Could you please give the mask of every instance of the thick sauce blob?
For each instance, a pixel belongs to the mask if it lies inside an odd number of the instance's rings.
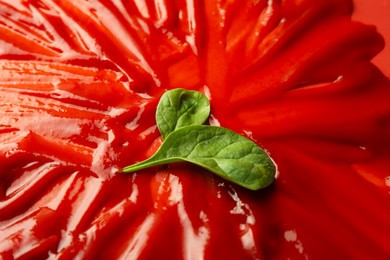
[[[390,82],[370,61],[383,47],[384,43],[374,27],[351,21],[352,2],[347,0],[219,1],[67,0],[0,0],[0,254],[2,259],[154,259],[387,259],[390,255]],[[269,152],[278,168],[277,180],[269,187],[257,192],[247,191],[222,180],[199,168],[185,164],[174,164],[129,174],[119,173],[120,168],[151,156],[161,143],[154,117],[157,103],[164,91],[178,87],[202,91],[210,97],[212,109],[210,124],[224,126],[252,139]]]

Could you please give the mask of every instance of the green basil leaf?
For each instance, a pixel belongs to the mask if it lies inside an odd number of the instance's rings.
[[[158,165],[170,163],[186,161],[203,167],[227,180],[252,190],[257,190],[265,187],[271,184],[274,179],[275,171],[275,165],[266,152],[260,148],[257,144],[246,138],[232,131],[225,128],[205,125],[195,125],[180,128],[169,134],[159,149],[153,156],[146,160],[124,168],[123,172],[131,172]]]
[[[174,131],[174,130],[184,126],[197,125],[201,125],[208,119],[210,112],[210,103],[206,96],[201,93],[200,92],[182,89],[174,89],[164,93],[161,98],[157,107],[156,116],[156,120],[158,128],[164,140],[167,135]]]

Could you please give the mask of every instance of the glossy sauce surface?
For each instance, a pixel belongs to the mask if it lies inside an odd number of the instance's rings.
[[[384,43],[374,27],[351,21],[352,2],[343,0],[263,1],[141,1],[22,0],[13,2],[0,0],[0,253],[4,259],[75,259],[154,259],[387,259],[390,254],[390,82],[370,61],[383,47]],[[144,170],[134,174],[121,174],[120,169],[153,154],[162,142],[154,119],[157,102],[165,90],[179,87],[202,91],[210,98],[212,111],[209,124],[224,126],[252,139],[268,151],[278,168],[277,180],[269,187],[257,192],[247,191],[222,180],[199,168],[184,163]]]

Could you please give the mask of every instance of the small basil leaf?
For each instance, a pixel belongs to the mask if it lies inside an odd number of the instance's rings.
[[[159,149],[153,156],[146,160],[127,167],[122,170],[125,172],[131,172],[158,165],[176,162],[186,161],[203,167],[227,180],[252,190],[257,190],[265,187],[272,183],[275,173],[275,166],[265,151],[252,141],[232,131],[225,128],[205,125],[195,125],[180,128],[169,134]]]
[[[210,103],[206,96],[201,93],[200,92],[182,89],[174,89],[164,93],[161,98],[157,107],[156,116],[156,120],[158,128],[164,140],[167,135],[174,131],[174,130],[184,126],[195,125],[201,125],[206,121],[210,113]]]

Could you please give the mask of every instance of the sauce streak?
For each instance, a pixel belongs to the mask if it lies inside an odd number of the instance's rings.
[[[0,1],[0,258],[103,259],[149,259],[157,257],[167,259],[384,259],[390,256],[390,82],[370,61],[385,45],[374,27],[351,21],[352,2],[345,0],[261,1],[176,1],[28,0]],[[213,117],[209,124],[219,124],[253,139],[269,152],[278,167],[278,178],[272,186],[257,192],[248,191],[222,180],[197,167],[181,164],[144,170],[134,174],[121,174],[117,170],[152,155],[161,142],[154,118],[157,102],[165,90],[179,87],[201,91],[210,97]]]

